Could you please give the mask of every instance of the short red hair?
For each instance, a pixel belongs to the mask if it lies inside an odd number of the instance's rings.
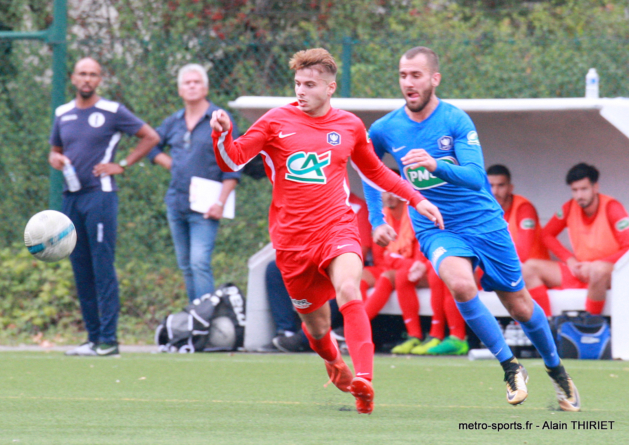
[[[328,73],[335,76],[338,70],[336,63],[332,55],[326,50],[322,48],[313,48],[315,49],[303,50],[298,52],[293,55],[289,62],[289,66],[291,70],[296,71],[308,68],[313,68],[322,73]]]

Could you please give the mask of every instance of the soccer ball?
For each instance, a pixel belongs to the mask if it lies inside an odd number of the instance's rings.
[[[47,262],[55,262],[68,257],[72,252],[76,244],[76,233],[74,225],[70,219],[62,213],[54,210],[45,210],[34,215],[28,222],[25,228],[24,237],[25,244],[31,254],[38,259]]]

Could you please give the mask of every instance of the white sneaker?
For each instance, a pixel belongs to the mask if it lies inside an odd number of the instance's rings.
[[[96,356],[97,354],[95,350],[96,345],[92,342],[88,342],[90,341],[84,343],[73,349],[66,351],[64,355],[71,356]]]

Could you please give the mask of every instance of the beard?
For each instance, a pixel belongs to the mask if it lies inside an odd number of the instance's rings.
[[[420,102],[413,106],[410,105],[408,99],[406,101],[406,105],[408,109],[412,112],[419,112],[423,110],[426,106],[430,100],[433,93],[434,89],[431,84],[429,88],[423,91],[419,92],[419,96]]]
[[[95,90],[86,91],[80,90],[78,90],[79,95],[84,99],[88,99],[94,95],[95,94]]]
[[[577,201],[577,204],[583,209],[587,208],[588,207],[593,204],[594,200],[594,197],[593,197],[588,200],[581,200]]]

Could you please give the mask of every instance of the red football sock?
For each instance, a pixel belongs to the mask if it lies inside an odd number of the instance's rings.
[[[605,304],[605,300],[600,301],[596,301],[592,300],[588,297],[586,300],[585,310],[591,314],[594,315],[599,315],[601,314]]]
[[[540,285],[540,286],[530,289],[529,292],[531,296],[540,306],[543,310],[546,316],[548,317],[552,315],[548,293],[546,285]]]
[[[340,307],[340,311],[343,315],[344,319],[344,332],[347,345],[351,359],[353,364],[356,377],[361,377],[371,381],[373,377],[373,368],[374,346],[372,338],[371,326],[364,309],[363,303],[359,300],[353,300]]]
[[[360,289],[363,303],[364,302],[366,302],[368,297],[367,294],[369,287],[368,283],[364,280],[361,280],[360,285]]]
[[[395,288],[396,288],[398,300],[408,335],[419,339],[423,339],[419,317],[419,302],[415,287],[415,283],[408,280],[408,271],[412,263],[403,266],[396,271]]]
[[[304,333],[309,341],[310,347],[316,352],[325,360],[329,362],[334,361],[337,357],[339,353],[338,349],[330,334],[331,330],[328,330],[324,337],[320,339],[316,339],[312,337],[307,328],[305,324],[306,323],[302,323],[302,328]]]
[[[429,335],[434,338],[443,339],[445,335],[445,327],[444,294],[445,284],[440,279],[432,267],[430,267],[428,271],[428,279],[431,292],[431,305],[433,313],[430,332]]]
[[[445,314],[448,324],[450,335],[454,336],[461,340],[466,339],[466,324],[457,306],[455,301],[450,292],[444,284],[444,306]]]
[[[393,286],[390,280],[385,276],[381,275],[378,279],[374,290],[367,300],[364,306],[369,320],[373,319],[380,311],[387,302],[393,290]]]

